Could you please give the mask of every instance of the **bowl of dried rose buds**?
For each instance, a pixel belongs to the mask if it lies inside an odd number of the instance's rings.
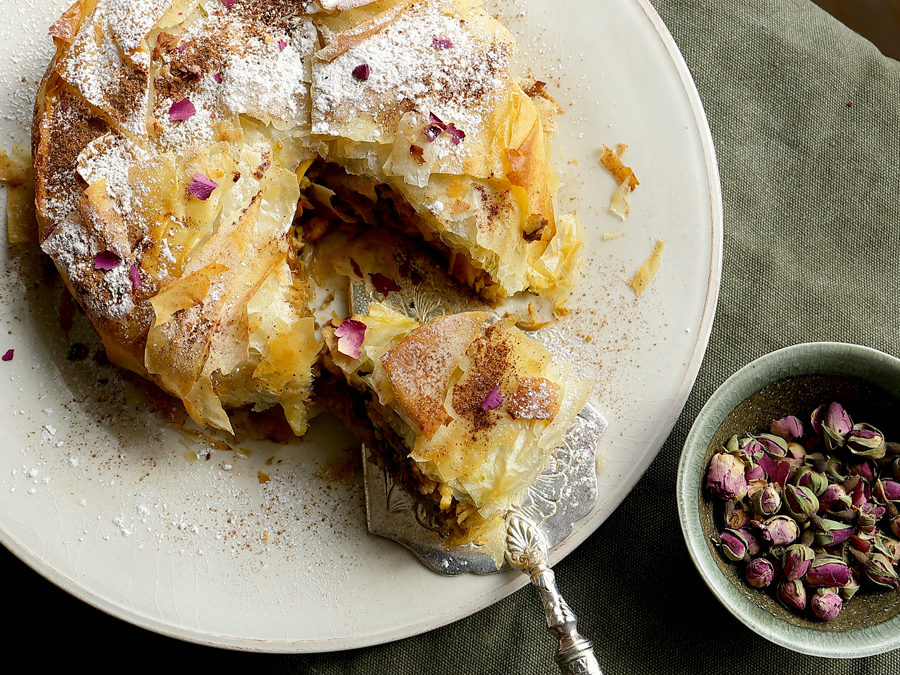
[[[771,641],[801,653],[836,658],[857,658],[900,648],[900,359],[867,347],[841,343],[806,343],[770,353],[739,370],[714,393],[696,419],[683,448],[677,480],[677,497],[682,529],[692,559],[712,592],[740,621]]]

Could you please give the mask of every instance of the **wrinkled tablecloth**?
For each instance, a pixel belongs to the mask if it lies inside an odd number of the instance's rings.
[[[675,505],[675,476],[681,447],[693,420],[710,394],[735,370],[764,353],[795,343],[819,340],[853,341],[900,356],[900,63],[882,56],[872,45],[807,0],[654,0],[654,4],[676,40],[693,75],[709,119],[720,166],[724,205],[724,264],[718,310],[707,354],[690,398],[669,439],[632,493],[598,530],[556,568],[561,591],[580,617],[580,629],[595,642],[598,657],[607,675],[728,673],[900,673],[900,651],[853,661],[806,657],[773,645],[746,628],[718,603],[695,571],[684,545]],[[538,674],[558,672],[551,658],[555,643],[542,626],[533,589],[526,588],[472,616],[433,632],[382,646],[333,654],[271,655],[236,653],[193,645],[162,637],[105,615],[62,592],[0,548],[5,583],[16,587],[3,612],[15,628],[7,635],[8,659],[21,654],[30,668],[48,664],[55,654],[106,671],[154,665],[177,672],[372,673],[459,673]]]

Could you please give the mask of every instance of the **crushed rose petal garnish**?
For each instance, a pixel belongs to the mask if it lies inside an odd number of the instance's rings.
[[[279,50],[282,51],[286,48],[288,43],[287,42],[283,40],[279,40],[278,42]]]
[[[222,83],[223,79],[223,76],[221,72],[217,72],[214,76],[214,80],[218,83]]]
[[[221,0],[223,6],[227,9],[229,9],[235,4],[236,0]]]
[[[452,124],[449,124],[446,131],[451,137],[451,142],[455,145],[459,145],[460,142],[465,139],[465,133],[461,130],[457,128]]]
[[[14,356],[14,349],[8,349],[0,358],[3,362],[8,362],[12,360]]]
[[[377,292],[386,297],[391,292],[400,292],[401,290],[394,280],[380,273],[369,274],[374,287]]]
[[[134,265],[130,265],[129,276],[134,290],[138,290],[141,285],[141,279],[139,269]]]
[[[95,269],[107,271],[118,267],[122,262],[121,257],[114,252],[109,250],[105,250],[96,254],[95,259]]]
[[[359,359],[361,353],[361,349],[365,336],[367,326],[362,322],[351,319],[345,319],[335,331],[334,335],[339,339],[338,344],[338,351],[341,353],[354,359]]]
[[[361,64],[353,69],[352,74],[354,78],[360,81],[365,81],[369,79],[370,73],[370,68],[368,64]]]
[[[168,115],[169,114],[170,121],[183,121],[193,117],[196,113],[196,108],[189,99],[185,98],[173,103],[170,108]]]
[[[188,194],[202,201],[207,200],[218,186],[218,184],[203,174],[194,173],[191,182],[188,187]]]
[[[432,46],[436,49],[450,49],[454,47],[453,42],[449,38],[443,37],[434,37],[432,41]]]
[[[491,390],[482,403],[480,408],[485,412],[499,408],[503,401],[503,399],[500,393],[500,386],[498,385]]]
[[[424,132],[427,139],[432,143],[443,131],[440,127],[434,124],[429,124],[426,128]]]

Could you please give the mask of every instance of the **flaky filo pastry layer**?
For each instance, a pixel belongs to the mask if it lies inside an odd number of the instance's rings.
[[[182,400],[195,421],[231,431],[226,407],[282,405],[294,431],[304,433],[321,340],[308,306],[311,289],[297,253],[304,245],[292,224],[298,212],[311,206],[299,188],[312,161],[333,162],[349,174],[386,186],[410,204],[420,235],[452,258],[463,258],[458,274],[489,300],[530,289],[562,303],[577,273],[582,235],[576,219],[552,211],[556,180],[549,163],[549,136],[557,109],[538,87],[526,94],[508,67],[516,45],[509,33],[474,2],[458,0],[312,2],[245,0],[80,0],[51,29],[57,49],[36,101],[33,140],[37,210],[41,243],[97,329],[113,362],[146,376]],[[194,188],[198,179],[216,185],[205,198]]]

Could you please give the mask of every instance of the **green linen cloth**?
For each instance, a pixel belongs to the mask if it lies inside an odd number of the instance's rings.
[[[900,300],[897,257],[900,246],[900,66],[807,0],[655,0],[654,4],[674,36],[694,76],[709,119],[720,165],[725,213],[724,266],[718,311],[707,355],[690,398],[667,443],[633,492],[601,528],[556,568],[562,593],[579,615],[582,631],[593,640],[606,675],[674,673],[900,673],[900,651],[854,661],[811,658],[776,647],[743,626],[711,595],[695,571],[683,543],[674,500],[674,485],[680,449],[695,416],[716,387],[742,365],[771,350],[804,341],[833,340],[861,343],[900,356]],[[264,655],[235,653],[183,643],[139,629],[90,608],[40,579],[3,549],[0,561],[7,579],[22,579],[29,600],[7,608],[9,619],[19,623],[14,635],[30,664],[46,663],[48,644],[62,653],[93,658],[101,669],[162,662],[175,670],[212,669],[323,673],[548,674],[558,672],[551,658],[555,643],[542,626],[533,589],[527,588],[472,616],[432,632],[387,645],[341,653],[309,655]]]

